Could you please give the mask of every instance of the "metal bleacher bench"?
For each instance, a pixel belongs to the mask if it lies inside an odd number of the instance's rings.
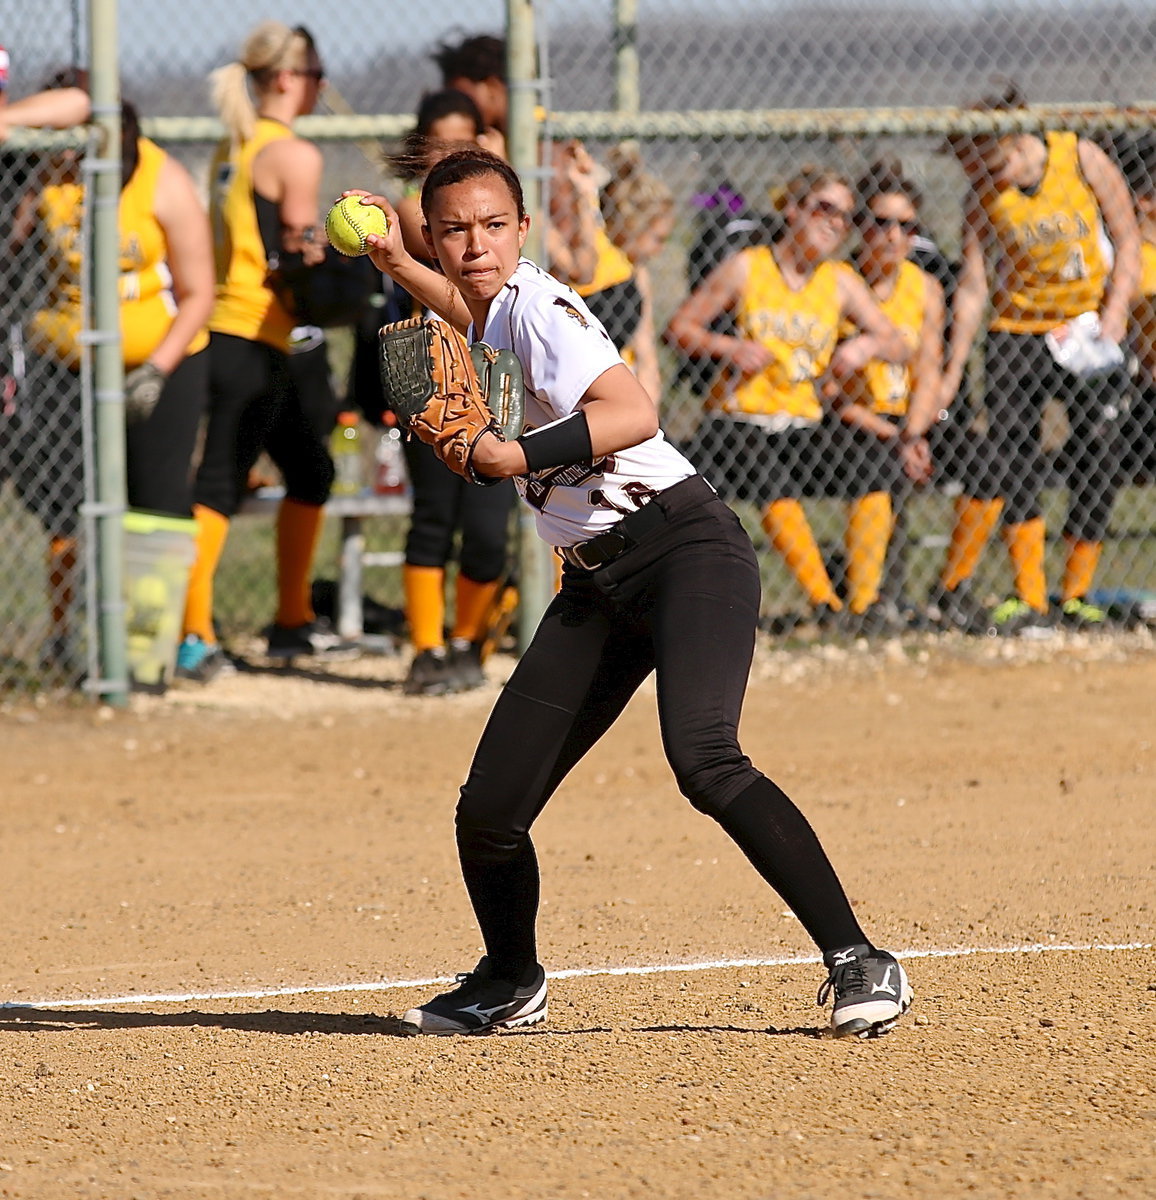
[[[412,508],[409,494],[379,494],[366,492],[361,494],[330,497],[324,508],[325,515],[340,519],[340,544],[337,617],[337,631],[342,638],[358,639],[363,636],[363,568],[368,567],[399,567],[404,561],[403,551],[366,551],[362,522],[369,517],[408,517]],[[239,514],[268,514],[275,511],[284,495],[282,488],[262,488],[244,501]]]

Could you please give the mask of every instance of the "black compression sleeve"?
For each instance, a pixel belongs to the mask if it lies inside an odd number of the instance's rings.
[[[517,440],[525,455],[529,472],[535,472],[554,467],[593,461],[593,452],[589,429],[585,412],[580,409],[566,417],[535,430],[522,434]]]

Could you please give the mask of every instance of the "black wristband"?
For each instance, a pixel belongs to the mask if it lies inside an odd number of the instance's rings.
[[[566,417],[534,430],[522,434],[516,440],[523,450],[529,472],[537,472],[549,468],[593,461],[593,453],[586,413],[580,409]]]

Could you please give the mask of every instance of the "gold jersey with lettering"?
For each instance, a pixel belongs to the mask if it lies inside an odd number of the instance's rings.
[[[1011,186],[1003,191],[991,190],[979,198],[998,242],[999,259],[991,329],[1010,332],[1042,334],[1080,313],[1099,310],[1109,270],[1098,202],[1081,169],[1078,156],[1078,135],[1071,132],[1046,133],[1047,161],[1041,183],[1030,193]]]
[[[923,329],[926,300],[926,274],[914,263],[905,260],[900,266],[891,294],[884,300],[875,297],[880,308],[900,333],[911,354],[908,363],[892,363],[879,359],[870,360],[862,369],[848,378],[844,385],[844,392],[849,400],[882,415],[901,416],[907,413],[914,381],[911,363],[915,359]],[[854,336],[857,331],[848,321],[842,331],[844,337]]]
[[[780,415],[816,422],[822,418],[822,406],[815,386],[830,362],[840,323],[838,274],[844,267],[833,262],[821,262],[808,279],[797,291],[787,284],[769,246],[757,246],[740,251],[747,265],[747,282],[735,313],[737,337],[762,344],[774,356],[770,364],[755,375],[746,374],[731,366],[725,367],[711,392],[707,406],[733,414]]]
[[[177,308],[166,258],[168,241],[154,211],[159,174],[168,156],[155,143],[143,138],[138,141],[138,162],[131,178],[121,191],[118,205],[120,324],[124,365],[131,369],[145,362],[168,333]],[[34,349],[53,354],[72,368],[80,365],[82,241],[84,189],[78,182],[45,186],[38,200],[38,215],[45,239],[52,288],[47,305],[33,314],[29,324],[29,339]],[[207,331],[197,332],[185,353],[195,353],[207,345]]]
[[[295,320],[268,285],[269,257],[280,247],[268,244],[273,232],[263,235],[252,177],[252,163],[257,154],[270,143],[295,136],[290,128],[281,122],[261,117],[252,138],[239,144],[223,140],[214,157],[211,169],[212,191],[210,206],[213,225],[216,272],[216,299],[209,323],[210,330],[264,342],[286,352]]]
[[[600,223],[596,225],[594,242],[596,255],[596,266],[594,275],[590,282],[581,286],[573,285],[576,292],[581,296],[586,297],[603,290],[626,282],[634,276],[634,268],[628,256],[612,242],[603,225]]]

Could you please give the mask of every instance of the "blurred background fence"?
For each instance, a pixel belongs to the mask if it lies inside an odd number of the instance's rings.
[[[924,195],[920,231],[950,265],[958,261],[965,175],[943,145],[947,133],[977,126],[966,104],[1014,79],[1032,107],[997,128],[1069,128],[1135,159],[1153,120],[1156,20],[1150,3],[1000,0],[982,6],[771,2],[700,0],[575,0],[534,9],[541,76],[531,83],[545,119],[539,126],[543,140],[581,139],[600,168],[628,141],[673,196],[674,225],[651,265],[655,328],[659,333],[706,267],[728,251],[775,234],[775,196],[803,164],[820,163],[855,181],[881,157],[895,156]],[[387,164],[424,93],[442,86],[433,51],[470,34],[505,34],[508,10],[492,0],[467,5],[456,0],[408,9],[369,4],[353,25],[322,0],[297,0],[279,7],[243,0],[121,5],[120,63],[123,94],[138,106],[148,132],[186,165],[203,188],[215,137],[206,81],[209,71],[235,57],[248,29],[266,17],[307,25],[316,38],[328,81],[319,113],[299,125],[325,149],[327,195],[355,185],[400,192]],[[37,375],[45,357],[29,321],[59,284],[60,265],[40,256],[36,236],[16,237],[28,195],[63,171],[61,151],[40,138],[5,146],[0,187],[6,249],[0,321],[3,424],[0,428],[0,538],[6,566],[0,579],[0,689],[74,684],[81,676],[89,638],[83,545],[65,588],[59,561],[50,597],[51,547],[45,527],[18,495],[84,487],[84,451],[74,436],[61,434],[55,455],[34,464],[38,477],[19,490],[13,477],[31,468],[21,431],[44,420],[46,391],[80,405],[85,370]],[[0,0],[0,39],[11,58],[7,95],[14,99],[40,88],[61,68],[85,64],[88,36],[85,0]],[[947,423],[941,470],[908,507],[909,551],[901,599],[925,596],[943,559],[961,480],[951,469],[951,438],[984,431],[982,372],[976,369]],[[1138,594],[1156,588],[1152,463],[1140,452],[1127,455],[1096,582]],[[274,601],[272,528],[265,518],[238,519],[219,574],[217,610],[224,638],[239,641],[270,621]],[[660,339],[663,425],[680,444],[695,437],[712,371],[684,360]],[[1061,572],[1066,414],[1057,410],[1045,436],[1051,470],[1044,495],[1050,581]],[[765,539],[757,510],[739,505],[764,559],[768,619],[806,610],[806,598]],[[841,499],[820,496],[809,503],[815,535],[837,573],[846,517]],[[992,599],[1013,587],[1004,554],[993,549],[976,574],[976,591]],[[339,395],[347,388],[351,338],[337,330],[330,335],[330,360]],[[76,646],[52,646],[52,604],[73,607]],[[366,588],[386,606],[402,602],[395,572],[367,573]],[[405,530],[402,518],[370,522],[371,548],[397,548]],[[336,575],[337,537],[331,528],[318,557],[318,575]],[[1135,443],[1151,425],[1140,405],[1122,433]]]

